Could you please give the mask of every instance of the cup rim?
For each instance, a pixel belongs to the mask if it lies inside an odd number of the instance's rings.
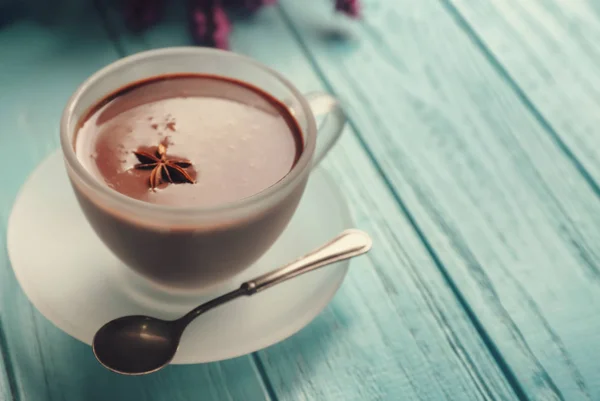
[[[100,69],[85,80],[75,91],[68,101],[62,113],[60,124],[60,141],[64,159],[66,163],[75,173],[88,189],[92,190],[94,194],[115,202],[122,208],[136,212],[153,212],[166,214],[176,217],[188,216],[193,213],[196,217],[208,216],[248,208],[267,201],[296,182],[298,177],[310,166],[316,146],[316,124],[313,112],[307,100],[302,94],[291,82],[278,72],[249,57],[229,51],[210,48],[184,47],[172,47],[143,51],[117,60]],[[155,204],[132,198],[104,185],[87,170],[78,159],[68,131],[68,126],[75,107],[87,90],[93,85],[114,71],[141,60],[157,56],[196,55],[211,55],[211,54],[246,63],[264,71],[285,86],[297,100],[307,117],[308,126],[304,135],[304,148],[298,160],[288,173],[276,183],[251,196],[210,207],[178,206]]]

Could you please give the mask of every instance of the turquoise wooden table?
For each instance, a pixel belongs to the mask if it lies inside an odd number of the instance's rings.
[[[352,120],[341,141],[324,165],[345,191],[357,226],[373,234],[376,246],[369,256],[356,261],[336,297],[313,323],[286,341],[253,354],[219,363],[170,367],[152,376],[132,378],[115,375],[98,366],[89,347],[60,332],[33,308],[16,282],[5,250],[6,224],[16,193],[34,167],[58,147],[58,121],[63,106],[74,89],[92,72],[120,57],[151,48],[189,44],[180,9],[173,7],[163,24],[137,37],[125,31],[116,8],[105,2],[77,2],[77,7],[64,7],[53,20],[41,22],[16,9],[0,8],[0,261],[0,400],[101,400],[270,400],[360,401],[377,400],[600,400],[600,47],[600,6],[594,0],[364,0],[364,19],[354,23],[331,13],[329,1],[282,0],[279,5],[235,22],[231,48],[278,69],[304,91],[324,89],[341,98]]]

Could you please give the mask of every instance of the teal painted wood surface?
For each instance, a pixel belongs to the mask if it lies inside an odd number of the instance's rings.
[[[9,400],[12,398],[12,394],[11,385],[9,381],[9,371],[6,362],[6,357],[4,351],[5,343],[0,343],[0,352],[3,352],[0,356],[0,400]]]
[[[599,75],[590,63],[577,69],[550,57],[554,86],[540,89],[539,69],[526,69],[530,57],[543,66],[537,41],[535,51],[513,32],[534,31],[548,57],[556,47],[575,57],[592,57],[593,47],[581,39],[600,27],[582,3],[546,0],[529,4],[495,1],[478,4],[461,0],[365,0],[364,20],[356,23],[331,15],[330,3],[283,0],[281,5],[235,23],[232,47],[281,71],[302,90],[327,89],[343,99],[353,123],[324,165],[346,191],[357,225],[374,234],[376,246],[370,256],[357,262],[333,302],[313,323],[289,340],[254,354],[222,363],[171,368],[146,378],[125,378],[108,373],[96,364],[89,348],[57,330],[33,309],[15,282],[3,245],[0,250],[0,399],[29,400],[345,400],[600,400],[600,311],[599,272],[600,206],[591,177],[596,177],[594,158],[600,136],[593,136],[594,113],[567,100],[591,95],[584,82],[594,83]],[[180,8],[174,7],[163,24],[138,37],[124,31],[117,10],[99,4],[99,9],[75,7],[51,26],[21,19],[0,27],[0,148],[7,151],[0,168],[11,171],[10,179],[0,178],[0,241],[5,244],[6,222],[15,194],[27,175],[58,143],[58,118],[69,94],[88,74],[123,55],[155,47],[189,44]],[[560,26],[566,15],[580,24],[564,33],[569,40],[557,39],[539,26]],[[555,88],[565,91],[574,75],[579,86],[562,101]],[[525,84],[507,75],[513,67]],[[489,40],[491,52],[481,44]]]
[[[468,31],[475,31],[481,46],[489,55],[490,60],[505,74],[525,103],[556,138],[556,140],[583,170],[597,189],[600,181],[600,149],[597,128],[600,122],[600,117],[593,110],[600,105],[600,76],[597,71],[600,61],[600,3],[593,1],[548,0],[527,2],[504,1],[473,2],[462,0],[454,0],[448,5]]]
[[[367,1],[365,22],[358,24],[319,19],[317,6],[308,9],[292,1],[283,1],[286,17],[291,21],[306,50],[329,87],[349,105],[353,121],[363,141],[385,175],[393,191],[404,204],[460,297],[467,303],[506,370],[529,399],[595,400],[600,398],[600,371],[597,364],[600,339],[600,292],[598,288],[598,253],[600,206],[596,194],[567,155],[496,68],[440,1],[424,1]],[[325,40],[331,36],[347,38],[344,51],[340,50],[339,40]]]

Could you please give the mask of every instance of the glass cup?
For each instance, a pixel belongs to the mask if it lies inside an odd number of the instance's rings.
[[[147,51],[124,58],[100,70],[85,81],[76,91],[66,105],[61,119],[60,136],[67,172],[78,201],[92,228],[109,249],[130,268],[158,285],[172,289],[189,290],[203,290],[222,283],[248,267],[269,249],[285,228],[294,213],[303,193],[310,171],[328,152],[342,132],[346,118],[337,101],[327,94],[315,93],[303,96],[290,82],[276,72],[248,58],[226,51],[203,48],[183,47]],[[78,123],[88,110],[104,97],[129,84],[155,76],[177,73],[197,73],[218,75],[244,81],[261,89],[288,106],[301,128],[304,141],[304,148],[297,163],[284,178],[272,186],[252,196],[215,207],[181,207],[152,204],[128,197],[110,188],[86,170],[75,155],[74,144]],[[317,131],[315,117],[325,117]]]

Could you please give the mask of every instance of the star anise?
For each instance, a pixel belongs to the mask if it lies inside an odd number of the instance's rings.
[[[133,152],[140,163],[135,165],[134,168],[144,170],[151,169],[149,180],[150,189],[154,191],[162,182],[177,183],[195,183],[194,178],[184,169],[191,167],[192,163],[188,160],[175,158],[169,158],[166,154],[166,146],[162,143],[158,145],[154,154],[146,151],[135,151]]]

